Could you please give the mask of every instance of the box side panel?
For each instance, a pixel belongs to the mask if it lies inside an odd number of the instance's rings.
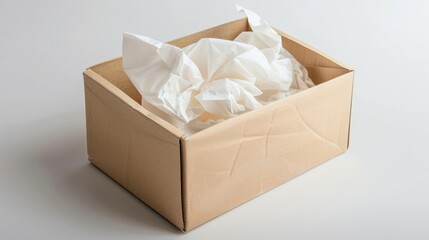
[[[126,74],[123,70],[122,62],[122,58],[117,58],[106,62],[90,67],[91,71],[92,70],[103,78],[108,81],[126,94],[130,97],[135,101],[139,103],[141,102],[141,96],[140,94]]]
[[[317,85],[325,82],[347,73],[351,71],[351,70],[339,68],[316,67],[313,66],[306,66],[309,76],[313,82]]]
[[[87,126],[88,154],[89,161],[95,165],[168,220],[181,229],[183,229],[183,221],[181,197],[181,171],[179,138],[131,106],[86,73],[84,77]]]
[[[185,204],[185,228],[189,230],[298,175],[344,152],[347,148],[353,71],[283,100],[271,104],[265,107],[228,120],[222,124],[216,125],[185,139],[183,144],[185,149],[184,156],[185,176],[184,180]]]
[[[299,62],[307,67],[321,67],[336,68],[340,68],[344,69],[351,70],[351,69],[342,64],[335,60],[329,57],[325,54],[318,50],[314,49],[314,48],[283,32],[279,30],[275,30],[282,36],[282,46],[290,52]]]

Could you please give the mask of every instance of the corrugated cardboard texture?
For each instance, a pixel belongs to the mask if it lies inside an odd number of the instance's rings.
[[[166,120],[144,108],[140,104],[141,96],[123,71],[120,58],[99,64],[85,71],[85,90],[87,115],[88,153],[90,161],[182,230],[187,231],[328,160],[346,150],[348,145],[352,87],[353,83],[353,71],[309,46],[279,31],[283,38],[283,46],[291,52],[308,70],[310,76],[317,86],[253,111],[235,117],[192,135],[186,135]],[[244,18],[169,42],[182,48],[204,37],[212,37],[233,40],[241,31],[249,31],[248,20]]]

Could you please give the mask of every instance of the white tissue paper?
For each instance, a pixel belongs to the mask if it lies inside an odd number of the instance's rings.
[[[269,26],[267,22],[251,11],[237,5],[237,10],[246,13],[252,32],[243,32],[232,41],[213,38],[204,38],[182,49],[150,38],[134,34],[124,33],[123,38],[123,64],[124,70],[142,96],[142,104],[151,105],[166,113],[171,122],[186,132],[200,130],[220,121],[250,110],[258,108],[272,101],[278,100],[315,85],[308,76],[307,70],[286,50],[282,46],[281,36]]]

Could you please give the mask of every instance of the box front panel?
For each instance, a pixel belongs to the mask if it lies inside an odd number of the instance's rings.
[[[351,72],[283,100],[216,125],[192,136],[183,141],[185,174],[185,226],[187,230],[191,229],[284,182],[344,152],[347,148],[348,140],[353,72]]]
[[[85,92],[88,147],[88,157],[91,162],[179,228],[183,229],[183,221],[181,195],[181,178],[180,145],[179,138],[172,134],[144,115],[129,105],[133,100],[125,95],[116,95],[111,90],[116,88],[98,75],[88,70],[85,75]]]

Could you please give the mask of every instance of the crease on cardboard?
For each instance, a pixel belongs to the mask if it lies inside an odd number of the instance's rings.
[[[352,84],[351,89],[350,104],[349,121],[348,127],[349,125],[348,132],[347,143],[346,147],[348,150],[350,143],[350,133],[352,117],[352,113],[353,97],[354,80],[354,71],[350,71],[352,72]]]
[[[130,133],[128,133],[127,150],[127,154],[126,152],[127,157],[124,163],[124,186],[125,188],[129,188],[130,186],[130,181],[128,172],[129,170],[131,159],[130,161],[131,155],[130,156],[131,150],[131,148],[130,150],[131,144],[131,138]]]
[[[273,129],[274,110],[271,110],[270,113],[270,120],[268,126],[268,130],[265,132],[263,137],[264,141],[264,166],[265,166],[267,165],[269,160],[268,153],[268,145],[269,139],[272,133],[271,134],[272,127]],[[267,168],[265,167],[263,169],[262,177],[260,177],[259,186],[259,194],[260,194],[264,191],[265,181],[267,174]],[[274,134],[277,135],[282,135],[282,133],[278,134]]]
[[[337,144],[333,142],[332,142],[325,138],[310,126],[303,118],[299,110],[293,102],[290,102],[291,106],[293,106],[293,107],[298,118],[301,122],[307,129],[309,131],[315,136],[321,140],[325,142],[330,145],[335,147],[342,151],[346,151]],[[325,125],[325,127],[326,129],[328,125]],[[340,130],[339,133],[341,132]],[[338,137],[337,140],[338,142]],[[326,130],[325,131],[326,133]]]
[[[352,75],[351,80],[351,90],[350,99],[348,102],[344,102],[342,106],[342,111],[349,111],[348,120],[349,121],[345,122],[343,121],[340,127],[341,129],[338,133],[336,141],[336,142],[339,146],[340,133],[344,131],[344,128],[347,128],[347,143],[346,143],[344,151],[345,151],[348,149],[350,136],[351,112],[352,97],[353,89],[354,75],[354,71],[350,71],[349,75],[350,74]]]
[[[186,183],[186,162],[185,164],[186,158],[186,153],[184,144],[183,139],[179,139],[180,162],[180,177],[181,183],[180,196],[181,200],[182,216],[182,220],[183,228],[180,229],[184,232],[186,232],[187,227],[186,216],[187,213],[186,208],[186,187],[185,189]]]
[[[232,165],[229,172],[229,176],[230,178],[233,174],[237,160],[239,157],[239,155],[241,151],[242,147],[242,143],[240,143],[236,154],[233,161]]]
[[[265,135],[264,133],[265,145],[265,152],[264,157],[265,155],[265,159],[267,159],[268,153],[268,137],[271,136],[271,132],[273,125],[274,114],[274,110],[270,112],[270,121],[268,125],[268,131],[266,131]]]

